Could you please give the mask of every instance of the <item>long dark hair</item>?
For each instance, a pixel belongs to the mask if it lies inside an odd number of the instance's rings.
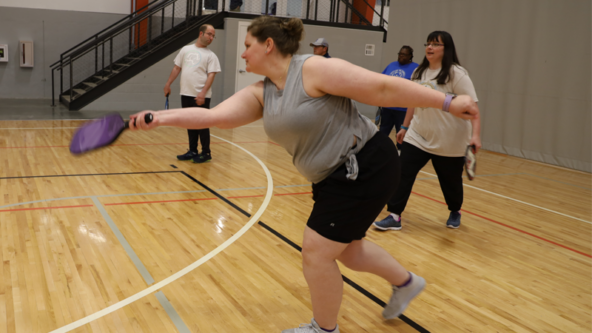
[[[444,45],[444,52],[441,69],[439,73],[436,77],[437,83],[440,85],[447,83],[450,79],[451,68],[454,64],[461,66],[457,56],[455,46],[452,37],[448,32],[442,31],[435,31],[430,33],[427,39],[427,43],[434,42],[438,42],[439,37]],[[423,61],[414,72],[412,80],[417,80],[421,79],[423,73],[429,66],[429,62],[425,56]]]

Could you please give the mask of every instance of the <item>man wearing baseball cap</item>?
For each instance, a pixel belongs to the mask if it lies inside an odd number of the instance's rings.
[[[314,42],[309,44],[312,48],[313,46],[313,53],[316,55],[320,55],[325,57],[326,58],[331,58],[329,54],[328,53],[328,47],[329,47],[328,43],[325,38],[319,38]]]

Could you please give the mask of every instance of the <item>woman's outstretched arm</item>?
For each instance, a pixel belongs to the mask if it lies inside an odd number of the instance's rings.
[[[155,128],[159,126],[171,126],[192,129],[199,129],[215,127],[222,128],[235,128],[255,121],[263,117],[263,81],[248,86],[236,93],[212,109],[198,108],[189,108],[175,109],[153,112],[155,111],[143,111],[131,116],[130,125],[130,130],[147,130]],[[144,114],[149,112],[153,113],[153,121],[148,124],[144,121]]]

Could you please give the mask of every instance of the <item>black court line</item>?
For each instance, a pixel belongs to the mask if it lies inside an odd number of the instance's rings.
[[[170,166],[176,169],[177,169],[177,166],[173,165],[172,163]]]
[[[242,213],[244,215],[251,218],[251,215],[218,193],[185,172],[181,170],[181,173],[207,190],[211,193]],[[359,285],[343,275],[342,275],[344,282],[351,286],[358,291],[382,307],[386,307],[386,303]],[[258,221],[258,224],[300,252],[302,252],[302,248],[298,245],[261,221]],[[398,318],[416,330],[421,333],[430,333],[429,331],[404,315],[400,315]]]
[[[55,175],[33,176],[6,177],[0,177],[0,180],[5,179],[17,179],[38,178],[44,178],[67,177],[74,177],[93,176],[97,176],[120,175],[125,175],[144,174],[148,174],[171,173],[179,173],[179,171],[153,171],[149,172],[140,172],[118,173],[110,173],[88,174],[73,174]]]
[[[242,213],[244,215],[251,218],[251,214],[250,214],[239,207],[224,197],[208,187],[204,184],[185,172],[186,171],[180,171],[181,173],[190,179],[198,184],[211,193],[231,206]]]
[[[382,307],[386,307],[386,303],[359,285],[343,275],[342,276],[344,282],[348,284],[361,293]],[[261,221],[257,223],[276,236],[281,239],[300,252],[302,251],[302,248],[278,232]],[[399,318],[400,319],[416,330],[421,333],[430,333],[429,331],[413,321],[404,315],[400,315]]]

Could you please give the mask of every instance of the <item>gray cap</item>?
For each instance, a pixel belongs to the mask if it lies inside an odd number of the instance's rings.
[[[318,38],[315,42],[311,43],[310,42],[310,46],[323,46],[328,47],[329,45],[325,38]]]

